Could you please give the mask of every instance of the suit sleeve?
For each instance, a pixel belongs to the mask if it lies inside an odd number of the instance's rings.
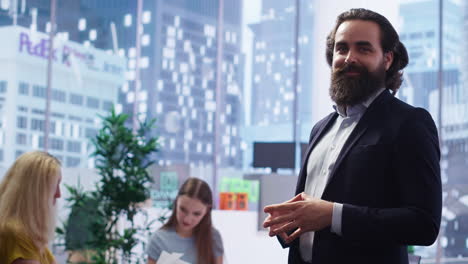
[[[282,247],[283,248],[287,248],[291,246],[285,242],[280,236],[276,236],[278,240],[278,241]]]
[[[359,242],[374,242],[407,245],[432,245],[436,239],[439,231],[442,207],[442,195],[440,173],[440,154],[437,131],[434,123],[429,113],[421,108],[415,108],[399,129],[396,137],[391,160],[392,176],[398,188],[394,193],[398,208],[373,208],[344,204],[342,219],[342,230],[343,238]]]

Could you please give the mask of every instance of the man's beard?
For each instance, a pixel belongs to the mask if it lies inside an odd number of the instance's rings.
[[[332,72],[331,83],[329,91],[331,98],[337,105],[344,106],[352,106],[365,101],[366,100],[379,89],[384,87],[385,75],[385,68],[383,62],[375,72],[370,72],[363,66],[359,66],[346,63],[343,67],[337,69]],[[359,75],[355,77],[350,77],[345,74],[350,71],[353,72],[359,72]]]

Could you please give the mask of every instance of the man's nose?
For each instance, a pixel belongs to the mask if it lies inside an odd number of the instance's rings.
[[[355,55],[356,54],[352,52],[350,51],[349,51],[346,57],[345,62],[349,64],[353,64],[357,63],[357,59]]]

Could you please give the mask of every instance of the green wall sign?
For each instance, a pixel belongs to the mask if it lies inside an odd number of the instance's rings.
[[[160,176],[159,183],[159,189],[151,189],[151,197],[154,207],[161,208],[168,208],[169,206],[177,196],[178,190],[179,181],[177,172],[169,171],[165,171],[160,173],[159,178]]]
[[[244,192],[248,194],[249,201],[252,202],[258,202],[259,196],[259,181],[255,180],[246,180],[238,178],[229,178],[225,177],[221,179],[219,188],[220,192]]]

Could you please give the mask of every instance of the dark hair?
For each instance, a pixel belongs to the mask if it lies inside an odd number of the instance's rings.
[[[334,28],[327,37],[326,50],[326,58],[329,65],[332,65],[334,45],[335,45],[335,35],[338,28],[343,22],[351,20],[357,20],[370,21],[375,23],[379,26],[381,34],[380,38],[382,49],[384,53],[393,52],[393,62],[386,72],[385,85],[387,89],[391,90],[394,95],[400,87],[403,80],[402,76],[403,74],[402,70],[408,63],[408,54],[404,45],[400,42],[398,34],[389,21],[383,16],[373,11],[361,8],[357,9],[351,9],[341,14],[337,17],[336,24]]]
[[[207,206],[207,211],[206,213],[200,222],[194,229],[193,233],[197,252],[197,264],[215,264],[215,259],[213,247],[213,238],[211,214],[213,199],[211,190],[208,184],[203,180],[196,178],[189,178],[181,186],[173,205],[172,214],[167,223],[163,225],[162,229],[173,228],[177,227],[177,218],[176,214],[178,198],[183,195],[200,200],[203,204]]]

